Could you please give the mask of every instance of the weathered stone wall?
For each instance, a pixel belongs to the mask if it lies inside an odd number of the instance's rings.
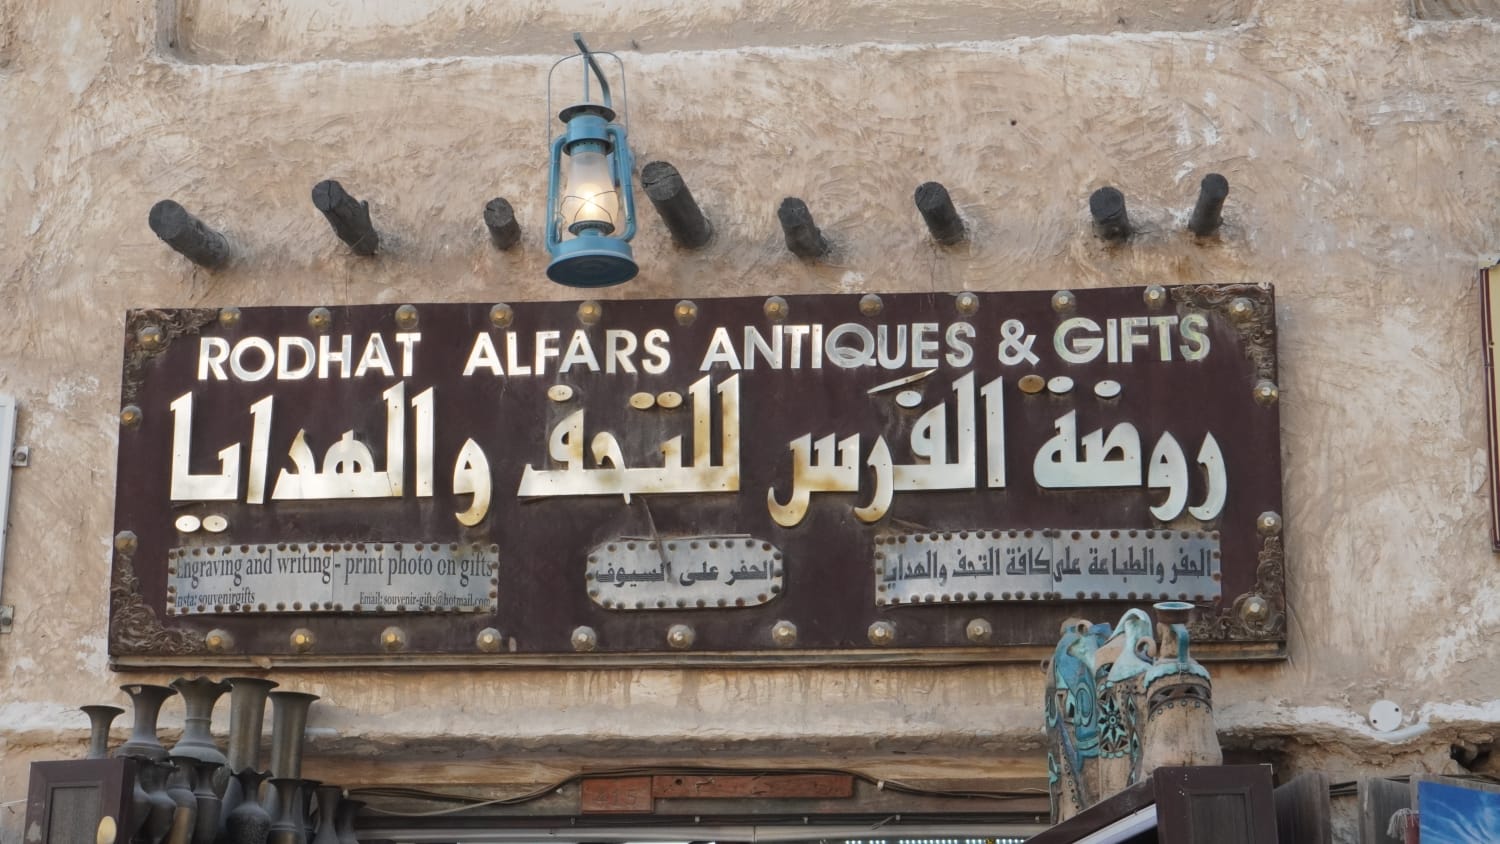
[[[641,277],[603,295],[634,298],[829,292],[1051,289],[1151,283],[1272,281],[1278,286],[1291,657],[1283,663],[1215,667],[1219,725],[1230,746],[1283,747],[1297,766],[1335,774],[1441,768],[1450,740],[1500,730],[1500,668],[1488,649],[1500,629],[1500,562],[1489,548],[1484,389],[1475,270],[1500,256],[1500,25],[1483,17],[1414,21],[1407,0],[1154,2],[713,3],[655,0],[638,15],[628,3],[388,4],[180,0],[0,0],[0,294],[13,314],[0,340],[0,390],[18,396],[31,466],[16,472],[2,601],[16,608],[15,630],[0,641],[0,803],[24,799],[28,761],[78,755],[86,730],[75,705],[119,698],[105,653],[113,489],[117,410],[122,313],[131,307],[572,299],[544,278],[545,73],[576,27],[626,59],[637,160],[668,159],[682,170],[719,233],[705,251],[680,253],[647,208],[637,246]],[[900,772],[949,758],[976,776],[1039,775],[1042,673],[1032,665],[992,667],[294,674],[297,686],[326,696],[314,712],[313,770],[337,757],[343,780],[543,782],[588,760],[627,764],[673,754],[875,766]],[[233,238],[235,264],[213,275],[193,268],[151,235],[146,210],[163,197],[174,197]],[[379,257],[359,260],[332,237],[307,198],[312,184],[335,177],[370,204],[383,241]],[[928,178],[948,184],[975,236],[951,252],[930,245],[909,197]],[[788,194],[805,197],[836,248],[830,261],[804,264],[784,251],[774,208]],[[1145,233],[1123,248],[1107,249],[1089,233],[1085,199],[1104,183],[1121,187]],[[1199,177],[1222,171],[1232,185],[1222,241],[1200,245],[1181,232]],[[526,233],[520,250],[498,254],[485,237],[479,211],[496,194],[514,201]],[[1362,715],[1377,698],[1396,699],[1416,721],[1393,738],[1374,735]],[[20,805],[0,812],[3,841],[18,841]]]

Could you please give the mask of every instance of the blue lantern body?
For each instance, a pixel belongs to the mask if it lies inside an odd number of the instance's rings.
[[[615,122],[615,111],[610,107],[607,83],[581,39],[575,38],[588,65],[585,69],[585,97],[587,101],[587,74],[592,70],[600,80],[605,103],[584,102],[564,108],[558,116],[566,129],[552,141],[549,177],[547,246],[552,258],[546,272],[552,281],[573,287],[604,287],[634,279],[638,271],[629,242],[637,232],[631,179],[632,161],[624,127]]]

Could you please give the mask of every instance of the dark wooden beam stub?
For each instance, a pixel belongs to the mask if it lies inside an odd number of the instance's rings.
[[[829,250],[829,244],[816,225],[806,203],[799,198],[790,197],[783,199],[778,211],[778,218],[784,233],[787,247],[793,254],[805,259],[813,259],[825,255]]]
[[[334,180],[325,180],[315,185],[312,191],[312,198],[315,206],[326,218],[339,238],[349,245],[355,253],[366,256],[374,255],[378,246],[379,237],[372,225],[367,202],[357,200],[345,191],[341,184]]]
[[[966,235],[965,226],[956,209],[947,190],[942,184],[932,181],[921,184],[915,191],[914,200],[934,240],[941,245],[950,246],[963,241]]]
[[[1125,200],[1123,193],[1114,187],[1107,186],[1097,190],[1090,196],[1089,205],[1095,232],[1102,239],[1118,242],[1126,240],[1132,233],[1133,229],[1128,217]]]
[[[690,249],[696,249],[706,245],[712,236],[712,227],[696,202],[677,169],[668,162],[655,161],[646,164],[642,170],[642,183],[647,195],[678,245]]]
[[[1201,182],[1199,195],[1188,224],[1189,230],[1198,237],[1206,237],[1216,232],[1222,223],[1222,208],[1229,191],[1229,186],[1226,178],[1219,173],[1209,173]]]
[[[165,199],[158,202],[150,209],[148,220],[151,230],[167,245],[193,262],[210,270],[221,268],[228,263],[231,253],[227,239],[224,235],[208,226],[173,200]]]
[[[521,231],[512,206],[506,199],[497,197],[489,201],[485,206],[483,214],[484,221],[494,245],[499,250],[509,250],[519,242]]]

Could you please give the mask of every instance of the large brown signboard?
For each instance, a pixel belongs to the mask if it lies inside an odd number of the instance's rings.
[[[1285,641],[1274,300],[1269,286],[1233,285],[1000,293],[848,295],[720,299],[133,311],[127,318],[109,643],[117,665],[273,660],[283,664],[593,663],[609,661],[965,660],[1027,658],[1053,645],[1065,618],[1113,619],[1126,608],[1168,598],[1198,604],[1197,638],[1224,656],[1278,656]]]

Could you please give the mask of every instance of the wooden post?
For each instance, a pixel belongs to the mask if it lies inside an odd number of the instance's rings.
[[[803,200],[793,197],[788,197],[783,200],[778,210],[778,219],[783,230],[787,247],[793,254],[805,259],[813,259],[826,254],[830,246],[814,222],[809,209]]]
[[[695,249],[706,245],[712,236],[712,226],[704,215],[675,167],[668,162],[657,161],[646,164],[642,170],[642,182],[648,197],[671,233],[675,242],[684,248]]]
[[[964,240],[966,235],[965,226],[956,209],[947,190],[942,184],[935,182],[927,182],[920,185],[915,191],[914,200],[934,240],[941,245],[948,246],[954,245]]]
[[[1400,810],[1410,810],[1413,806],[1414,787],[1407,783],[1377,778],[1361,779],[1357,785],[1359,837],[1360,842],[1385,842],[1393,840],[1385,836],[1393,815]]]
[[[349,245],[355,253],[368,256],[375,254],[380,239],[371,222],[367,202],[357,200],[346,192],[340,183],[334,180],[325,180],[315,185],[312,191],[313,202],[326,218],[339,238]]]
[[[1194,766],[1157,768],[1151,776],[1156,797],[1157,820],[1156,839],[1163,844],[1278,844],[1277,824],[1272,791],[1271,767],[1267,765]]]
[[[109,831],[111,840],[130,842],[147,818],[133,805],[132,794],[136,785],[138,769],[150,763],[129,757],[116,757],[107,759],[35,762],[31,764],[25,822],[27,840],[40,844],[69,844],[73,842],[106,840],[99,832]]]
[[[1094,222],[1095,233],[1105,240],[1119,242],[1126,240],[1134,231],[1129,220],[1123,193],[1114,187],[1107,186],[1097,190],[1090,196],[1089,205]]]
[[[1302,773],[1273,790],[1279,844],[1332,844],[1332,826],[1328,774],[1321,772]]]
[[[1200,185],[1200,193],[1188,224],[1189,230],[1199,237],[1205,237],[1215,233],[1222,223],[1221,210],[1229,191],[1227,179],[1219,173],[1210,173],[1203,178]]]
[[[195,263],[211,270],[220,268],[227,264],[231,255],[228,242],[224,235],[208,226],[183,208],[179,203],[169,199],[158,201],[150,210],[148,220],[150,227],[159,238],[173,249]]]
[[[497,249],[509,250],[520,241],[520,227],[515,217],[514,209],[506,199],[497,197],[489,201],[484,208],[483,217],[490,234],[492,242]]]

